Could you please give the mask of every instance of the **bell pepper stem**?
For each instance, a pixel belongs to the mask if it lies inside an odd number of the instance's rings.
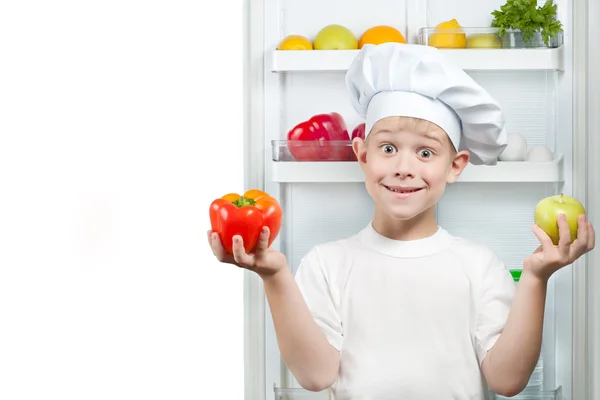
[[[236,200],[232,202],[236,207],[240,208],[246,206],[251,206],[255,205],[256,202],[253,199],[242,196]]]

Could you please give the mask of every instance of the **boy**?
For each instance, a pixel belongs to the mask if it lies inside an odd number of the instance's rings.
[[[563,218],[558,219],[561,240],[557,247],[537,225],[532,228],[542,245],[523,262],[523,272],[517,290],[507,268],[489,248],[450,235],[434,221],[434,208],[449,183],[455,182],[470,160],[473,164],[493,164],[506,145],[504,122],[499,105],[463,71],[444,60],[437,49],[426,46],[388,43],[377,46],[365,45],[349,69],[346,79],[354,108],[366,119],[366,139],[353,139],[353,149],[364,172],[366,189],[376,204],[371,224],[350,238],[315,246],[303,259],[294,279],[283,254],[266,247],[269,231],[264,228],[259,249],[253,254],[245,254],[240,236],[234,239],[234,256],[225,255],[217,234],[209,232],[208,238],[217,259],[252,270],[262,278],[272,313],[281,355],[301,386],[316,392],[331,387],[335,400],[426,399],[485,400],[487,388],[509,397],[523,390],[540,355],[546,283],[554,272],[594,248],[594,228],[581,216],[577,238],[571,245],[569,229]]]

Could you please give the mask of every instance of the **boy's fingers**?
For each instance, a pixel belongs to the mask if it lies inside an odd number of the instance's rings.
[[[215,233],[211,233],[209,237],[210,242],[213,253],[217,258],[220,261],[224,261],[224,256],[225,252],[223,247],[220,241],[219,235]]]
[[[583,254],[587,251],[588,239],[589,234],[588,225],[586,220],[585,215],[579,215],[578,221],[577,238],[574,243],[576,248],[577,254],[578,257]]]
[[[238,235],[233,237],[233,257],[236,263],[241,266],[247,267],[252,266],[252,260],[253,262],[252,256],[247,254],[245,251],[242,237]]]
[[[261,231],[257,245],[257,251],[261,251],[262,252],[267,251],[268,247],[268,243],[270,234],[269,228],[265,226],[264,226]]]
[[[587,223],[588,227],[588,236],[587,247],[587,251],[591,251],[595,246],[595,231],[592,224],[588,221]]]
[[[233,256],[227,252],[223,246],[217,233],[212,232],[210,238],[211,242],[211,246],[213,253],[220,262],[229,263],[234,263]]]
[[[564,214],[560,214],[558,218],[559,236],[559,240],[558,245],[559,253],[564,257],[569,255],[569,249],[572,241],[569,227]]]
[[[533,225],[532,230],[535,235],[538,239],[542,246],[542,250],[547,249],[548,249],[554,246],[552,241],[545,231],[541,229],[538,225]]]

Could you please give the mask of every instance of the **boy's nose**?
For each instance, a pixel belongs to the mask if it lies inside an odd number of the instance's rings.
[[[405,156],[397,157],[397,163],[395,167],[395,175],[403,179],[410,178],[414,178],[414,168],[411,157]]]

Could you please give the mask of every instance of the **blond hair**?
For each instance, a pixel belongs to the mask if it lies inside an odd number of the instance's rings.
[[[451,150],[454,155],[457,151],[452,142],[445,131],[440,127],[436,124],[430,121],[418,118],[413,117],[399,116],[387,117],[393,119],[395,123],[395,128],[400,131],[426,132],[427,131],[438,131],[443,133],[444,140],[448,143]],[[366,141],[369,139],[370,135],[367,135]]]

